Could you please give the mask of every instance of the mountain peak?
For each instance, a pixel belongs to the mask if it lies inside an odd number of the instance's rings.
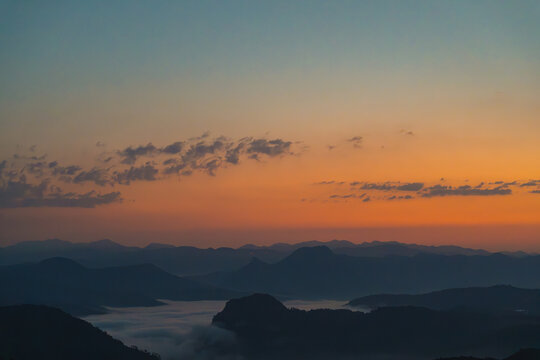
[[[105,249],[119,249],[124,248],[124,246],[113,241],[109,239],[101,239],[103,240],[99,240],[87,243],[87,245],[94,248]]]
[[[251,322],[263,322],[275,319],[288,311],[282,303],[272,296],[267,294],[256,293],[245,297],[229,300],[222,311],[215,315],[212,321],[213,324],[225,324],[227,327],[232,326],[240,325],[248,320]]]

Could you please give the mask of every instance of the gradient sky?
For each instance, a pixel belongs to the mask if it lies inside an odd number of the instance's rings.
[[[432,244],[449,243],[493,249],[540,249],[540,1],[46,1],[0,1],[0,244],[57,237],[77,242],[109,238],[129,245],[156,242],[210,246],[344,238],[354,241],[391,240]]]

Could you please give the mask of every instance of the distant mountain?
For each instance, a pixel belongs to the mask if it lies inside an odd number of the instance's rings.
[[[418,306],[438,310],[448,310],[458,308],[466,308],[481,311],[499,312],[504,311],[516,311],[525,312],[531,314],[540,315],[540,290],[532,289],[522,289],[509,286],[501,286],[449,289],[425,294],[413,295],[395,295],[387,294],[366,296],[349,301],[348,305],[361,307],[376,308],[390,306]]]
[[[305,247],[326,246],[338,254],[342,254],[354,256],[372,256],[376,257],[389,256],[414,256],[422,253],[446,255],[487,255],[492,254],[486,250],[465,248],[457,246],[432,246],[402,243],[391,241],[385,242],[375,241],[356,244],[345,240],[333,240],[328,242],[314,241],[301,242],[293,244],[283,243],[278,243],[268,246],[258,246],[251,244],[245,245],[239,249],[245,248],[253,250],[268,249],[277,250],[283,252],[291,252],[300,248]],[[528,254],[521,252],[515,252],[517,253],[507,252],[508,255],[525,256]]]
[[[189,275],[228,270],[235,270],[247,264],[255,256],[270,262],[278,261],[288,254],[266,249],[256,250],[224,248],[212,249],[203,249],[187,246],[175,246],[164,244],[153,243],[144,248],[124,246],[108,240],[86,243],[75,243],[54,239],[42,241],[23,242],[8,247],[0,248],[0,265],[10,265],[28,262],[37,262],[54,257],[63,257],[72,259],[86,266],[93,267],[120,266],[134,265],[144,263],[153,264],[169,272],[179,275]]]
[[[299,248],[290,255],[277,263],[270,264],[257,260],[236,271],[215,273],[195,278],[218,286],[248,292],[264,292],[279,296],[305,298],[323,298],[344,299],[379,293],[419,293],[450,288],[480,286],[491,286],[503,283],[526,288],[540,288],[540,256],[513,257],[500,254],[468,256],[460,255],[451,256],[431,254],[421,254],[414,256],[360,257],[336,254],[326,246]]]
[[[227,299],[237,295],[238,293],[172,275],[151,264],[93,269],[87,268],[71,260],[63,258],[51,258],[38,263],[4,266],[0,267],[0,305],[9,305],[29,303],[34,304],[42,304],[56,306],[74,314],[79,314],[99,313],[104,311],[103,306],[121,307],[126,306],[153,306],[162,304],[156,299],[185,300],[198,300]]]
[[[235,332],[239,340],[238,351],[248,359],[323,359],[350,358],[383,359],[431,359],[438,357],[462,355],[505,357],[523,347],[540,347],[540,318],[519,314],[491,314],[470,312],[464,310],[438,311],[415,307],[382,308],[369,313],[355,312],[348,310],[317,310],[305,311],[287,308],[270,295],[256,294],[243,298],[230,300],[222,311],[213,318],[213,325]]]
[[[267,246],[260,246],[252,244],[248,244],[241,247],[238,249],[245,249],[243,248],[254,249],[271,249],[276,250],[282,252],[291,252],[297,249],[304,247],[326,246],[332,249],[345,248],[349,248],[358,246],[358,245],[349,241],[343,240],[332,240],[327,242],[315,241],[308,241],[290,244],[291,243],[277,243]]]
[[[176,247],[174,245],[157,243],[151,243],[145,247],[143,248],[147,250],[164,249],[171,249]]]
[[[325,246],[331,249],[334,253],[352,256],[363,257],[412,256],[423,254],[454,255],[465,255],[469,256],[480,255],[487,256],[492,254],[484,250],[470,249],[454,246],[430,246],[400,243],[396,242],[366,242],[358,244],[343,240],[334,240],[326,242],[312,241],[293,244],[279,243],[269,246],[260,246],[249,244],[236,249],[226,247],[202,249],[189,246],[176,246],[158,243],[152,243],[143,248],[132,246],[125,246],[107,239],[86,243],[73,243],[56,239],[51,240],[24,242],[9,246],[0,249],[0,265],[10,265],[27,262],[36,262],[53,257],[63,257],[72,259],[86,266],[95,267],[134,265],[144,263],[151,263],[169,272],[179,275],[194,275],[220,271],[227,271],[236,270],[249,263],[252,258],[256,257],[265,262],[274,263],[281,260],[299,248]],[[529,255],[522,252],[504,253],[509,256],[522,257]]]
[[[71,360],[75,359],[82,360],[158,360],[159,357],[124,345],[101,330],[82,320],[71,316],[57,309],[45,306],[27,305],[0,307],[0,359],[11,360]]]

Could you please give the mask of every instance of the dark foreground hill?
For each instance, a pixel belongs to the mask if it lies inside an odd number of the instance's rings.
[[[287,308],[277,300],[269,295],[256,294],[243,298],[230,300],[222,311],[213,317],[213,324],[234,332],[239,340],[239,352],[251,359],[319,359],[342,358],[381,359],[429,359],[462,355],[504,357],[523,348],[540,347],[540,318],[526,315],[513,313],[497,314],[478,313],[464,310],[438,311],[415,307],[402,307],[382,308],[369,313],[355,312],[348,310],[317,310],[305,311]]]
[[[117,340],[83,320],[75,318],[57,309],[44,306],[30,305],[21,305],[17,306],[0,307],[0,360],[7,360],[94,360],[98,359],[105,360],[158,360],[158,356],[127,347]]]
[[[380,293],[418,293],[450,288],[497,285],[502,283],[525,288],[540,288],[540,256],[516,257],[498,254],[484,256],[444,255],[424,254],[413,256],[361,257],[336,254],[326,246],[300,248],[279,262],[271,264],[255,259],[248,265],[236,271],[211,274],[198,278],[218,286],[248,292],[261,292],[288,297],[350,299],[359,296]]]
[[[540,349],[523,349],[514,354],[510,355],[502,360],[536,360],[540,359]],[[483,358],[464,356],[459,357],[439,359],[437,360],[496,360],[493,358]]]
[[[394,306],[415,306],[424,307],[437,310],[448,310],[456,308],[466,308],[478,311],[500,312],[505,311],[515,311],[526,312],[530,314],[540,315],[540,290],[534,289],[523,289],[505,285],[497,285],[499,286],[450,289],[423,294],[415,295],[394,295],[390,294],[372,295],[359,298],[350,301],[347,305],[373,309],[381,307]]]
[[[0,305],[31,304],[43,304],[58,307],[73,314],[80,315],[103,312],[103,306],[121,307],[126,306],[153,306],[161,304],[157,299],[181,300],[201,300],[228,299],[238,295],[238,293],[226,290],[169,274],[153,265],[142,265],[93,269],[87,268],[71,260],[62,258],[54,258],[33,264],[24,264],[0,267]]]

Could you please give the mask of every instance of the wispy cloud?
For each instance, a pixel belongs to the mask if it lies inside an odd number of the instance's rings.
[[[486,188],[482,189],[478,188],[474,188],[468,185],[465,185],[457,187],[438,185],[436,185],[425,189],[425,192],[421,195],[424,197],[451,196],[487,196],[506,195],[510,195],[512,192],[512,190],[506,187],[501,186],[494,188]]]
[[[428,186],[422,182],[403,182],[397,181],[375,182],[358,181],[358,180],[348,182],[332,180],[325,180],[313,183],[315,185],[334,185],[347,183],[353,192],[340,193],[336,192],[337,188],[332,188],[333,193],[326,195],[329,197],[320,199],[319,201],[326,201],[329,199],[336,201],[351,199],[369,199],[365,201],[392,200],[408,200],[418,198],[426,199],[440,197],[449,197],[462,196],[466,197],[475,196],[485,197],[492,196],[513,195],[512,187],[518,192],[520,188],[540,185],[539,180],[529,180],[526,182],[516,180],[512,181],[483,181],[474,186],[466,185],[433,184]],[[527,192],[532,193],[540,193],[540,190],[536,189]]]
[[[353,145],[353,147],[358,149],[362,147],[363,139],[363,137],[361,136],[355,136],[346,140]]]
[[[103,194],[92,191],[84,193],[64,192],[58,187],[54,185],[50,185],[47,180],[35,185],[27,183],[24,176],[19,181],[6,181],[0,188],[0,207],[5,208],[28,207],[75,207],[92,208],[98,205],[108,204],[122,201],[120,192],[112,192]]]
[[[246,137],[235,140],[220,136],[212,139],[207,131],[200,136],[178,141],[159,147],[150,142],[145,145],[128,146],[119,150],[105,151],[97,156],[94,166],[86,169],[81,165],[76,164],[62,165],[58,160],[46,161],[46,155],[25,155],[15,154],[11,160],[5,160],[0,163],[0,175],[1,207],[55,206],[90,207],[121,201],[120,191],[116,191],[103,195],[94,191],[83,193],[73,193],[51,192],[50,186],[55,186],[54,190],[59,189],[58,183],[101,187],[121,185],[125,186],[137,181],[159,181],[171,176],[189,176],[196,172],[202,172],[215,177],[219,170],[226,167],[239,165],[243,160],[262,161],[296,154],[293,148],[295,143],[278,138],[273,139]],[[99,141],[96,145],[100,149],[105,145]],[[30,152],[35,152],[37,147],[33,147]]]

